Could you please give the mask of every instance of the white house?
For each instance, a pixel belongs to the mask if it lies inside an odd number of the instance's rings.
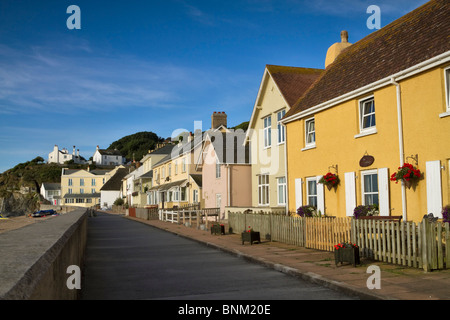
[[[116,199],[121,197],[121,192],[122,180],[128,173],[128,168],[119,168],[113,176],[104,184],[100,190],[101,196],[100,205],[101,203],[102,208],[107,208],[107,209],[111,208],[114,203]]]
[[[73,163],[82,164],[86,163],[85,159],[79,155],[79,149],[77,149],[77,151],[75,146],[73,146],[73,151],[71,155],[68,150],[69,149],[64,148],[60,151],[57,145],[55,145],[53,151],[49,153],[48,158],[48,163],[54,163],[63,164],[67,161],[73,160],[75,162]]]
[[[99,149],[99,147],[97,144],[96,150],[93,156],[93,160],[96,164],[97,165],[121,165],[125,163],[125,159],[118,150]]]
[[[40,190],[41,195],[47,200],[51,202],[52,205],[61,205],[61,184],[59,183],[42,183]]]

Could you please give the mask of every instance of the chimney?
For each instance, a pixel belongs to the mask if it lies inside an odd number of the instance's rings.
[[[96,150],[99,150],[99,145],[97,145],[96,148]]]
[[[325,68],[333,62],[343,50],[352,45],[352,44],[348,42],[348,33],[346,30],[342,30],[340,34],[341,38],[341,42],[335,43],[331,46],[329,48],[327,52],[325,63]]]
[[[225,112],[214,112],[211,117],[211,129],[215,129],[221,126],[227,127],[227,116]]]
[[[72,155],[75,156],[75,148],[77,147],[73,146],[73,151]]]
[[[79,157],[79,149],[77,149],[77,157]]]

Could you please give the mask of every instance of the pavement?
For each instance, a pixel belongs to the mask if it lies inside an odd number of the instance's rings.
[[[430,272],[425,272],[421,269],[375,261],[362,258],[360,265],[341,264],[335,265],[334,252],[320,251],[261,239],[261,243],[242,243],[240,234],[229,234],[225,223],[226,235],[214,235],[209,231],[174,223],[157,220],[146,220],[125,216],[125,217],[174,234],[197,241],[206,245],[293,276],[342,292],[360,299],[369,300],[450,300],[450,270],[434,270]],[[378,277],[378,282],[374,277]]]

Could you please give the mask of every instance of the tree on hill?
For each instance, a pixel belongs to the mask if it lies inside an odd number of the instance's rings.
[[[244,122],[232,128],[232,129],[236,130],[241,129],[244,131],[247,131],[249,125],[249,121],[245,121],[247,122]]]
[[[134,160],[138,161],[146,154],[151,150],[155,149],[157,143],[161,143],[164,139],[152,132],[139,132],[134,134],[126,136],[114,142],[106,149],[111,150],[117,149],[128,160]]]

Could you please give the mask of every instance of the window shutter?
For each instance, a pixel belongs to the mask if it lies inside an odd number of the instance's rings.
[[[301,178],[297,178],[296,180],[295,178],[295,198],[296,210],[301,206],[302,206],[303,201],[302,200],[302,180]]]
[[[441,178],[441,168],[440,161],[438,160],[436,161],[430,161],[426,162],[426,178],[427,200],[427,214],[432,213],[436,217],[442,218],[442,201]]]
[[[353,216],[353,212],[355,207],[356,207],[356,195],[355,176],[355,172],[349,172],[345,173],[345,189],[346,211],[346,216]]]
[[[319,213],[319,210],[322,215],[325,214],[324,192],[324,186],[322,183],[318,183],[318,182],[322,177],[323,176],[318,176],[316,177],[317,187],[317,201],[318,211]]]
[[[389,216],[390,214],[389,191],[389,177],[388,168],[381,168],[379,169],[378,170],[378,177],[379,199],[379,215],[382,216]]]

